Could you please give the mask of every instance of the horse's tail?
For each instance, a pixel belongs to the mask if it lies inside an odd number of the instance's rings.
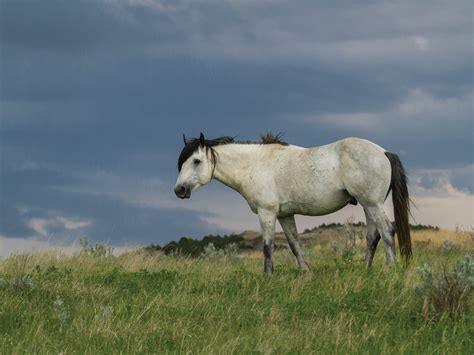
[[[410,205],[409,195],[407,185],[407,177],[403,166],[398,155],[386,151],[385,154],[389,160],[391,165],[391,179],[390,188],[392,192],[392,197],[394,210],[395,224],[395,231],[397,235],[400,253],[405,259],[406,263],[410,261],[412,254],[411,240],[409,223]]]

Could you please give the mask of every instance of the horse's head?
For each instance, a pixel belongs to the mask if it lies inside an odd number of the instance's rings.
[[[191,192],[208,183],[212,179],[213,171],[215,164],[215,153],[207,140],[205,140],[204,136],[201,132],[199,139],[194,138],[187,140],[183,134],[184,147],[179,157],[178,164],[179,173],[174,189],[176,196],[182,199],[191,197]]]

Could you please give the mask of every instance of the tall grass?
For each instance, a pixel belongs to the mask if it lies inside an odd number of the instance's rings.
[[[407,269],[401,265],[391,268],[386,267],[382,250],[378,251],[373,268],[369,271],[357,255],[341,263],[341,255],[327,247],[314,249],[308,256],[313,274],[301,274],[287,251],[276,252],[275,273],[269,278],[262,277],[262,259],[249,257],[239,258],[232,257],[194,258],[176,257],[137,251],[118,256],[99,257],[89,254],[66,256],[55,253],[17,255],[0,261],[0,348],[2,353],[22,352],[137,353],[141,352],[170,353],[196,352],[201,353],[391,353],[474,353],[474,321],[472,296],[467,301],[463,313],[456,318],[442,317],[427,321],[423,311],[423,302],[412,289],[421,279],[415,267],[443,263],[449,267],[471,252],[470,246],[464,245],[446,254],[438,247],[421,247],[416,251],[412,266]]]

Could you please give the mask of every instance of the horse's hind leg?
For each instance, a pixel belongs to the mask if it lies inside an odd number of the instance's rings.
[[[369,268],[372,264],[374,256],[378,243],[379,242],[381,238],[379,233],[377,230],[375,221],[374,221],[369,217],[367,213],[364,214],[366,214],[367,236],[366,235],[367,244],[366,263]]]
[[[295,220],[293,215],[288,217],[278,218],[287,239],[289,245],[298,262],[300,269],[304,271],[309,271],[309,268],[304,258],[298,239],[298,235]]]
[[[381,237],[384,242],[385,246],[386,260],[388,264],[393,264],[395,261],[395,252],[394,229],[392,224],[386,215],[381,204],[376,204],[378,205],[364,206],[365,214],[366,212],[368,227],[370,222],[375,224],[376,231]],[[372,243],[376,242],[374,238]]]

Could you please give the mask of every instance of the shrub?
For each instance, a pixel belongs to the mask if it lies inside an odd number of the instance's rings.
[[[194,257],[198,257],[205,253],[205,248],[212,243],[215,248],[221,250],[225,250],[232,245],[236,254],[240,248],[239,244],[243,239],[243,237],[238,235],[226,235],[222,236],[218,235],[209,235],[200,240],[196,240],[184,237],[180,238],[179,241],[172,241],[162,247],[158,245],[151,245],[144,248],[148,252],[162,252],[166,254],[171,254],[184,255]]]
[[[360,223],[356,224],[353,217],[349,217],[345,222],[343,226],[343,232],[345,244],[345,249],[351,251],[355,251],[356,246],[357,244],[357,240],[363,240],[364,236],[361,231],[361,227]]]
[[[31,276],[31,275],[26,274],[17,277],[13,280],[12,285],[15,289],[20,290],[24,290],[31,289],[33,286],[33,280]]]
[[[447,314],[452,318],[459,316],[466,309],[469,296],[474,288],[474,255],[467,255],[456,264],[448,271],[445,264],[440,271],[436,272],[427,264],[416,269],[421,278],[421,282],[414,285],[414,291],[418,298],[423,299],[423,315],[426,320]]]
[[[216,248],[213,243],[209,243],[204,249],[205,250],[201,253],[201,257],[208,258],[214,258],[223,257],[224,255],[224,250]]]
[[[239,255],[239,247],[237,243],[231,243],[227,245],[226,245],[224,249],[224,252],[226,256],[233,257],[238,257]]]
[[[224,249],[216,248],[213,243],[209,243],[209,244],[205,246],[204,250],[201,254],[201,257],[208,258],[217,258],[226,256],[231,257],[238,257],[239,255],[239,248],[237,244],[235,243],[231,243],[227,245],[226,245]]]
[[[109,321],[110,320],[111,320],[113,313],[113,307],[109,306],[100,306],[99,310],[98,311],[95,315],[94,317],[96,321],[104,323]]]
[[[80,237],[80,242],[82,249],[81,253],[95,257],[108,257],[113,255],[113,248],[109,247],[104,246],[106,245],[100,244],[95,244],[94,246],[90,245],[87,237],[83,236]]]
[[[333,252],[340,256],[341,260],[335,259],[337,265],[341,263],[345,264],[351,264],[355,257],[359,257],[360,251],[357,246],[357,240],[363,240],[365,237],[362,232],[363,225],[360,223],[354,223],[353,217],[349,217],[342,226],[342,233],[343,237],[344,237],[342,241],[335,240],[331,241],[331,248]]]
[[[69,318],[69,313],[67,310],[63,300],[61,298],[57,297],[55,301],[53,303],[53,307],[56,315],[60,322],[61,328],[65,325]]]
[[[324,229],[331,229],[343,227],[341,223],[332,223],[326,224],[324,223],[317,227],[313,229],[319,229],[317,228]]]
[[[458,242],[456,241],[443,240],[442,247],[441,245],[442,253],[444,254],[448,254],[459,250],[460,248],[460,246]]]

